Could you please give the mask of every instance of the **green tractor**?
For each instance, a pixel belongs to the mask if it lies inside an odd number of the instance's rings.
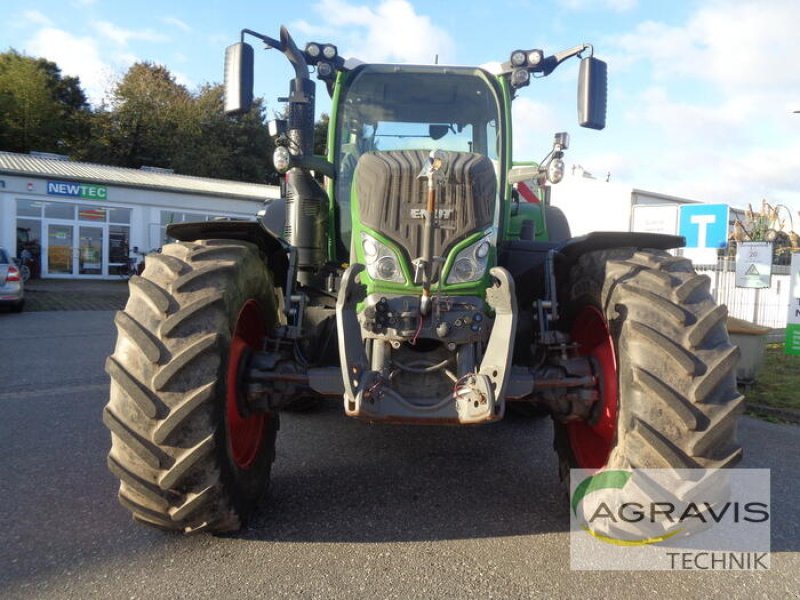
[[[246,112],[252,103],[254,50],[243,40],[249,35],[282,52],[294,67],[285,120],[271,122],[276,169],[284,174],[281,199],[267,203],[257,221],[188,223],[169,226],[168,234],[177,241],[149,258],[142,276],[131,278],[129,302],[117,315],[118,340],[106,368],[111,377],[110,400],[102,416],[113,437],[107,464],[120,481],[119,499],[137,520],[169,530],[223,532],[237,530],[253,512],[268,485],[281,412],[328,395],[342,399],[345,414],[365,421],[420,424],[480,424],[502,420],[508,407],[533,407],[552,415],[562,480],[571,468],[726,467],[739,461],[735,421],[743,406],[734,378],[738,352],[728,339],[725,308],[714,305],[707,277],[695,274],[689,261],[666,253],[684,243],[681,237],[638,233],[598,232],[572,239],[564,216],[546,202],[548,185],[561,179],[569,136],[560,132],[541,165],[512,160],[511,104],[518,91],[573,57],[579,57],[578,116],[581,127],[603,129],[606,109],[606,66],[587,43],[551,56],[537,49],[515,51],[493,71],[478,67],[368,64],[342,58],[333,44],[308,43],[302,51],[283,27],[278,40],[249,30],[226,51],[225,108],[229,114]],[[315,73],[333,99],[326,156],[313,156]],[[526,181],[540,187],[541,202],[526,202],[521,193]]]

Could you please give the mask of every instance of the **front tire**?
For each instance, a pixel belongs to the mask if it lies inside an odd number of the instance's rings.
[[[591,420],[556,425],[556,444],[562,478],[566,479],[570,468],[602,469],[653,468],[716,468],[733,466],[740,460],[742,451],[736,440],[736,419],[743,409],[743,397],[737,392],[735,370],[739,350],[729,342],[726,326],[727,310],[715,304],[709,292],[709,278],[695,274],[690,262],[663,252],[622,249],[587,253],[572,269],[568,287],[564,292],[565,326],[583,354],[591,359],[599,379],[600,397]]]
[[[118,337],[113,355],[108,358],[105,368],[111,377],[110,399],[102,418],[113,436],[107,466],[120,481],[119,500],[136,519],[164,529],[221,533],[237,530],[253,512],[268,484],[278,425],[278,414],[241,415],[237,401],[237,382],[241,361],[249,348],[258,348],[277,317],[274,289],[267,269],[255,245],[225,239],[167,244],[162,253],[150,256],[143,274],[130,280],[130,297],[124,310],[116,314]]]

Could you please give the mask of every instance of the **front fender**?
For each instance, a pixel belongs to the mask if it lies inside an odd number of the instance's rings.
[[[583,255],[589,252],[624,247],[632,247],[641,249],[648,248],[662,250],[667,250],[685,246],[686,241],[684,237],[675,235],[635,232],[593,232],[585,235],[568,239],[556,246],[555,250],[570,264],[574,263]]]

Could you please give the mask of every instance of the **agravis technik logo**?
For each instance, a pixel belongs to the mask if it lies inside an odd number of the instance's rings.
[[[579,470],[571,471],[573,486],[570,503],[572,567],[582,569],[667,569],[704,568],[701,564],[721,569],[757,569],[768,563],[769,541],[769,470],[741,469],[710,470],[698,469],[629,469],[592,472]]]

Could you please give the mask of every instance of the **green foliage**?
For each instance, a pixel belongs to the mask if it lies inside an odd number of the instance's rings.
[[[135,63],[115,86],[110,99],[110,108],[98,112],[92,144],[87,150],[84,158],[93,161],[135,168],[145,165],[170,168],[175,154],[192,134],[195,124],[192,119],[192,108],[193,98],[186,88],[176,83],[173,77],[165,67],[149,63]]]
[[[766,346],[764,365],[752,389],[747,392],[747,400],[752,403],[781,408],[800,410],[800,396],[797,392],[800,381],[800,357],[786,355],[782,344],[770,344]]]
[[[277,176],[271,164],[271,158],[274,147],[269,137],[264,119],[265,110],[262,99],[255,99],[251,110],[248,114],[232,117],[223,113],[223,85],[209,85],[202,86],[196,97],[193,133],[194,141],[181,153],[176,155],[175,169],[181,172],[191,172],[195,175],[245,181],[277,183]]]
[[[327,113],[322,113],[319,121],[315,122],[314,135],[314,142],[313,151],[315,155],[326,155],[327,139],[330,118]]]
[[[749,204],[742,220],[736,219],[729,241],[728,255],[736,256],[736,247],[739,242],[769,242],[773,244],[773,264],[780,265],[788,265],[791,261],[791,254],[800,251],[800,237],[793,229],[793,220],[790,210],[782,205],[772,205],[763,199],[761,209],[758,213]]]
[[[0,150],[25,153],[34,150],[49,152],[66,153],[73,152],[84,143],[89,133],[90,110],[78,78],[63,77],[57,65],[49,61],[24,56],[13,50],[0,54]]]

